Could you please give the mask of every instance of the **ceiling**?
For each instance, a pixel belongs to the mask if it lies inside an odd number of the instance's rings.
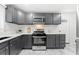
[[[76,10],[76,5],[74,4],[13,4],[13,6],[22,10],[26,12],[50,12],[48,13],[57,12],[75,12]]]

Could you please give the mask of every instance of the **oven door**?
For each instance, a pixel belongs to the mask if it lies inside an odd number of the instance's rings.
[[[32,40],[33,46],[46,46],[46,38],[33,38],[33,42]]]

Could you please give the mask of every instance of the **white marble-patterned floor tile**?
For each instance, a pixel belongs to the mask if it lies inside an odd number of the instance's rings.
[[[65,45],[67,46],[63,49],[48,49],[45,51],[34,51],[27,49],[22,50],[20,54],[18,55],[76,55],[76,46],[74,45],[75,46],[71,45]]]
[[[20,55],[74,55],[76,54],[72,52],[67,50],[59,49],[60,50],[56,49],[52,50],[54,49],[49,49],[46,51],[37,51],[27,50],[23,49],[25,50],[21,51]]]

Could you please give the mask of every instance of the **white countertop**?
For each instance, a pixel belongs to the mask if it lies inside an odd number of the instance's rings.
[[[0,35],[0,39],[2,37],[11,37],[9,38],[5,38],[7,39],[0,40],[0,43],[10,40],[13,38],[23,35],[31,35],[33,33],[18,33],[14,34],[8,34]],[[52,34],[58,34],[56,33],[50,33]],[[45,33],[48,34],[49,34],[49,33]]]
[[[10,36],[11,37],[9,38],[5,38],[7,39],[0,40],[0,43],[10,40],[13,38],[14,38],[23,34],[19,34],[17,35]],[[5,37],[9,37],[9,36],[5,35],[7,36],[3,36]]]
[[[3,37],[11,37],[9,38],[5,38],[7,39],[0,40],[0,43],[10,40],[13,38],[26,34],[25,35],[29,34],[27,35],[31,35],[31,32],[30,34],[26,33],[19,33],[17,34],[10,34],[6,35],[5,33],[5,35],[1,35],[0,38]]]

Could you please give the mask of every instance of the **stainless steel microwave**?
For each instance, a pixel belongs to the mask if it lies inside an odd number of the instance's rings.
[[[45,23],[45,17],[39,16],[33,16],[33,24],[40,23]]]

